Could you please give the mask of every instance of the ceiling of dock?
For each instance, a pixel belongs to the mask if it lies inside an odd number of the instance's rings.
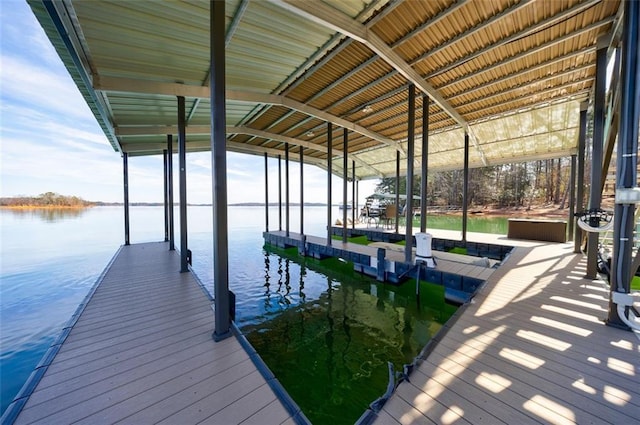
[[[577,147],[580,102],[588,98],[594,84],[597,41],[616,32],[620,18],[620,1],[587,0],[432,0],[428,1],[346,0],[301,1],[293,0],[226,0],[226,109],[228,150],[270,156],[284,153],[285,142],[290,144],[291,158],[297,160],[300,147],[304,148],[305,162],[327,167],[327,122],[333,122],[333,171],[342,173],[343,129],[348,129],[348,160],[355,161],[357,177],[362,179],[395,175],[396,152],[406,159],[408,128],[408,93],[410,84],[416,85],[416,168],[420,162],[423,106],[428,98],[429,170],[462,169],[465,128],[470,132],[470,167],[571,155]],[[157,1],[27,0],[88,103],[114,149],[132,155],[156,155],[166,148],[167,133],[177,138],[177,94],[186,98],[188,152],[210,150],[209,53],[209,1]]]

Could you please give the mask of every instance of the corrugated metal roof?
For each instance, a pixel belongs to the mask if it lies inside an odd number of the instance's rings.
[[[325,0],[312,3],[295,0],[248,1],[230,0],[226,2],[226,62],[228,149],[241,152],[275,155],[283,153],[285,141],[293,145],[291,152],[297,154],[304,145],[307,161],[326,165],[327,121],[334,122],[333,146],[336,159],[342,154],[342,126],[349,129],[349,157],[355,160],[359,179],[395,174],[396,151],[406,157],[408,85],[413,81],[429,95],[429,166],[431,170],[462,168],[464,130],[460,123],[467,125],[472,139],[471,166],[565,156],[576,150],[579,102],[587,98],[594,84],[596,45],[600,36],[611,33],[619,17],[620,1],[580,0],[429,0]],[[208,98],[209,60],[209,1],[155,1],[27,0],[66,65],[114,148],[135,155],[159,154],[166,145],[166,133],[176,133],[178,92],[185,94],[188,119],[187,149],[193,151],[209,149],[210,102]],[[421,140],[422,97],[418,92],[416,104],[416,140]],[[340,170],[342,161],[334,161],[334,170]],[[416,142],[416,159],[420,154],[420,144]]]

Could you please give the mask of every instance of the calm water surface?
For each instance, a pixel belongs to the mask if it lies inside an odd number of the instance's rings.
[[[285,251],[263,250],[264,207],[229,207],[229,260],[230,286],[237,296],[237,322],[268,364],[312,420],[318,423],[352,423],[373,399],[381,395],[386,386],[387,360],[400,364],[411,359],[451,313],[446,305],[416,305],[410,291],[385,286],[352,271],[349,265],[304,259]],[[2,412],[6,408],[123,241],[122,207],[100,207],[79,211],[27,210],[16,211],[0,210],[0,304],[0,363]],[[193,269],[212,292],[212,220],[210,207],[189,207],[189,248],[193,251]],[[163,240],[163,209],[159,207],[132,207],[131,212],[131,243]],[[306,207],[305,212],[305,233],[325,236],[326,207]],[[291,231],[299,230],[299,208],[291,207]],[[330,411],[350,409],[352,417],[331,417]],[[276,208],[270,208],[271,229],[277,227],[278,213]],[[298,386],[305,382],[312,383],[313,391]],[[370,357],[365,363],[359,360],[362,353]],[[430,227],[438,224],[430,218]],[[340,217],[336,207],[333,217]]]

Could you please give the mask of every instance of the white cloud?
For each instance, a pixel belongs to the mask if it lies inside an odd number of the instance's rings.
[[[48,191],[80,196],[88,200],[123,201],[122,160],[110,145],[85,102],[26,3],[2,0],[0,34],[1,51],[0,56],[0,196],[33,195]],[[228,152],[227,157],[228,203],[262,202],[264,198],[264,157]],[[163,161],[161,156],[148,157],[132,157],[129,161],[129,191],[131,202],[161,202],[163,198]],[[211,167],[211,153],[187,154],[187,198],[190,203],[210,203],[212,194]],[[326,202],[326,171],[307,165],[304,169],[305,202]],[[293,160],[290,164],[290,198],[292,202],[299,202],[299,164]],[[269,158],[269,202],[277,202],[277,161]],[[334,176],[332,199],[338,203],[342,198],[342,183],[339,177]],[[362,182],[360,186],[360,199],[372,192],[376,183]],[[174,157],[174,196],[177,202],[179,183],[177,157]],[[283,181],[285,166],[282,161]]]

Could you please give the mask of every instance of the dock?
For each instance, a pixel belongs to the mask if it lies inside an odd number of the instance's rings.
[[[279,398],[277,380],[255,364],[256,355],[248,350],[242,336],[236,334],[220,342],[213,342],[214,317],[210,299],[192,273],[180,273],[180,256],[174,251],[169,251],[167,243],[146,243],[121,247],[89,295],[35,371],[3,418],[3,423],[28,424],[76,423],[85,424],[121,423],[125,424],[164,423],[294,424],[301,414],[294,404]]]
[[[573,244],[510,240],[498,235],[471,234],[477,243],[511,245],[515,247],[498,269],[493,269],[471,303],[466,304],[405,380],[401,382],[379,412],[368,411],[368,420],[378,424],[443,423],[494,424],[503,423],[534,424],[635,423],[640,416],[640,338],[637,334],[605,325],[609,292],[604,281],[584,279],[586,257],[573,253]],[[123,245],[9,409],[9,424],[70,423],[155,423],[296,424],[307,420],[297,406],[280,388],[276,378],[263,368],[257,355],[237,332],[226,340],[215,343],[211,336],[214,327],[211,300],[193,273],[179,273],[181,258],[164,243]],[[370,255],[372,247],[333,241],[333,249],[351,249],[359,255]],[[433,230],[434,237],[456,238],[456,232]],[[307,237],[306,242],[322,244],[322,238]]]
[[[609,288],[605,281],[586,279],[586,256],[573,253],[573,243],[554,243],[514,239],[499,235],[469,233],[470,243],[476,246],[508,246],[513,249],[497,270],[489,269],[480,276],[486,280],[471,302],[465,305],[416,361],[408,379],[402,380],[379,411],[368,410],[358,423],[393,424],[572,424],[637,423],[640,416],[640,334],[605,325],[608,310]],[[403,247],[388,243],[375,242],[367,246],[335,240],[325,250],[326,238],[306,237],[306,249],[358,261],[357,255],[367,255],[375,259],[375,249],[385,247],[385,258],[401,262]],[[445,252],[433,251],[434,256],[440,258],[438,266],[443,274],[474,272],[468,265]],[[297,234],[277,231],[265,239],[296,246],[301,237]],[[459,232],[431,229],[433,237],[452,241],[460,238]],[[384,235],[392,241],[395,235]],[[367,235],[379,239],[380,235]]]
[[[375,424],[446,423],[473,424],[603,424],[638,423],[640,416],[640,335],[605,325],[608,308],[609,290],[605,281],[585,279],[586,256],[574,254],[572,243],[543,243],[509,240],[516,247],[504,264],[489,277],[485,285],[430,352],[420,361],[407,381],[401,382],[375,419]],[[474,234],[485,240],[504,237]]]
[[[279,230],[262,233],[266,243],[281,248],[296,248],[301,255],[321,259],[329,257],[336,257],[354,263],[354,270],[375,278],[379,281],[400,284],[409,277],[416,277],[417,272],[414,247],[410,263],[405,261],[404,246],[392,242],[405,237],[394,233],[359,229],[349,229],[349,236],[365,236],[371,241],[368,245],[333,239],[329,245],[326,238]],[[437,262],[436,267],[421,267],[422,279],[444,286],[447,297],[460,303],[467,301],[477,289],[495,270],[496,260],[478,258],[488,254],[501,260],[512,250],[511,246],[495,244],[468,242],[469,250],[477,255],[461,255],[443,251],[444,246],[438,251],[434,250],[433,255]],[[439,239],[433,244],[434,248],[444,240]],[[340,234],[341,229],[334,228],[334,235]]]

